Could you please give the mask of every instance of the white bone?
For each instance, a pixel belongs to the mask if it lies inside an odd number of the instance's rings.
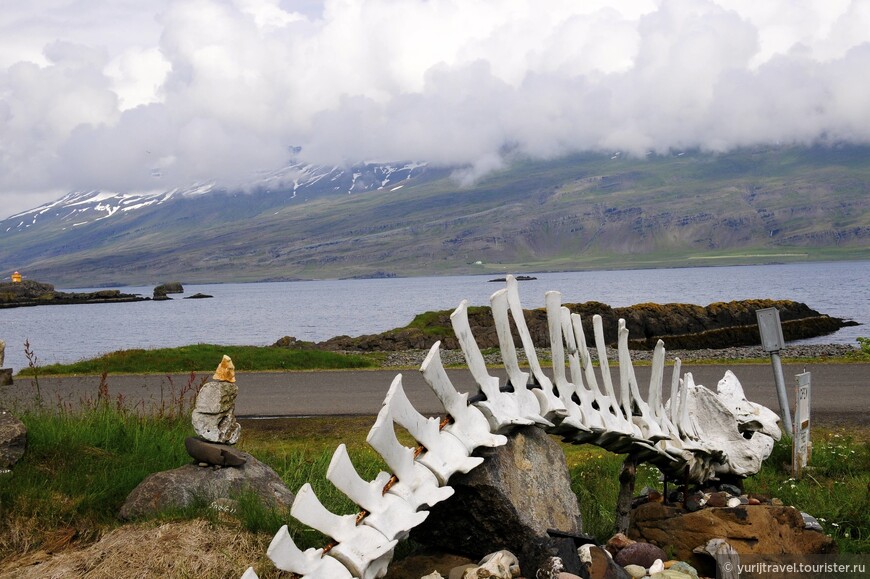
[[[470,457],[465,445],[450,433],[441,431],[439,427],[440,421],[436,418],[426,418],[416,410],[406,396],[400,378],[393,382],[385,400],[385,405],[389,406],[394,421],[406,429],[425,450],[417,461],[435,474],[440,485],[445,485],[450,477],[457,472],[466,473],[483,462],[482,457]]]
[[[553,382],[561,400],[566,409],[566,415],[560,424],[560,432],[568,428],[575,430],[575,436],[582,436],[583,432],[591,432],[591,429],[584,425],[582,408],[574,398],[576,394],[576,386],[567,380],[565,364],[565,352],[563,340],[561,296],[560,292],[546,292],[545,299],[552,356]]]
[[[492,432],[499,433],[508,431],[515,425],[524,425],[533,424],[533,421],[520,416],[516,407],[516,401],[500,391],[498,378],[489,375],[484,359],[470,329],[467,312],[467,300],[463,300],[451,315],[451,321],[454,332],[458,340],[470,372],[486,400],[476,403],[490,422]]]
[[[575,333],[571,321],[571,314],[567,307],[561,306],[560,311],[560,320],[562,333],[567,349],[567,355],[571,380],[574,392],[579,401],[579,406],[582,413],[582,423],[596,435],[603,431],[603,422],[599,414],[593,405],[595,395],[584,385],[583,374],[579,352],[575,337]],[[578,439],[584,437],[581,435]]]
[[[599,368],[605,388],[607,408],[602,408],[602,411],[608,410],[614,415],[617,428],[610,428],[628,434],[634,434],[634,425],[630,422],[617,404],[617,399],[613,385],[609,367],[609,361],[607,356],[606,343],[604,337],[603,324],[601,316],[597,314],[593,316],[593,328],[596,346],[598,352]]]
[[[507,298],[511,313],[523,346],[524,351],[535,381],[540,388],[533,389],[533,394],[537,397],[540,407],[540,415],[550,421],[566,415],[567,411],[564,405],[554,390],[552,382],[544,373],[539,363],[533,342],[525,320],[523,309],[519,298],[518,283],[514,276],[508,274],[506,278],[507,286]]]
[[[451,418],[452,422],[446,426],[444,430],[450,432],[465,445],[469,454],[479,446],[494,447],[506,444],[507,440],[505,436],[491,433],[489,422],[482,412],[476,406],[468,405],[468,394],[457,392],[444,369],[440,355],[440,342],[435,343],[421,366],[421,371],[425,380],[429,384]]]
[[[278,569],[305,576],[310,579],[352,579],[352,574],[344,565],[334,558],[323,556],[323,549],[316,549],[310,548],[303,552],[296,546],[289,533],[287,525],[283,525],[276,534],[267,550],[267,555]]]
[[[241,579],[259,579],[258,575],[256,573],[253,568],[254,567],[248,567],[241,577]]]
[[[625,320],[619,319],[619,327],[618,346],[620,373],[623,390],[628,394],[628,403],[627,412],[631,413],[636,406],[640,413],[640,417],[633,417],[634,421],[640,426],[643,437],[650,442],[656,442],[670,437],[663,431],[651,413],[648,405],[643,399],[640,394],[628,347],[628,337],[629,333],[625,325]]]
[[[363,520],[363,524],[372,526],[389,539],[404,539],[410,530],[423,522],[428,515],[428,511],[417,511],[409,504],[397,496],[387,493],[383,493],[383,489],[391,477],[387,472],[380,472],[374,480],[369,482],[365,481],[359,476],[350,459],[345,445],[341,444],[336,450],[328,468],[326,478],[337,488],[368,513]]]
[[[384,459],[399,481],[388,491],[404,499],[416,510],[424,505],[432,506],[452,495],[454,490],[450,487],[441,487],[435,475],[427,468],[415,460],[414,449],[403,447],[396,437],[390,405],[385,404],[381,409],[374,424],[367,437],[367,441]],[[401,374],[394,379],[394,384],[401,380]]]
[[[325,508],[316,496],[310,484],[306,483],[298,492],[291,509],[291,515],[301,522],[333,538],[338,544],[327,553],[339,561],[356,577],[367,579],[377,577],[378,570],[376,561],[392,551],[397,542],[388,538],[371,526],[357,525],[355,515],[336,515]]]
[[[628,333],[621,319],[619,331],[620,400],[616,397],[610,373],[600,315],[592,320],[606,394],[599,388],[579,316],[560,306],[560,294],[548,291],[546,301],[554,376],[552,381],[542,372],[522,311],[515,279],[510,275],[506,289],[493,294],[493,312],[502,352],[515,392],[501,392],[498,379],[490,375],[470,328],[465,300],[450,317],[471,373],[486,400],[468,406],[468,395],[457,393],[442,365],[439,342],[432,347],[420,370],[447,411],[450,421],[441,429],[437,420],[424,417],[411,405],[401,385],[401,374],[396,377],[367,439],[397,475],[382,472],[371,482],[364,481],[355,470],[343,444],[335,451],[326,478],[364,509],[363,517],[333,514],[323,507],[307,483],[298,493],[290,514],[338,541],[325,556],[324,549],[298,550],[285,526],[275,535],[268,552],[278,568],[303,575],[308,579],[375,579],[385,574],[397,540],[427,517],[420,509],[448,498],[454,490],[446,485],[451,473],[473,469],[481,460],[469,455],[479,446],[499,446],[507,439],[491,431],[507,431],[516,425],[532,423],[532,418],[571,441],[588,441],[617,453],[631,452],[638,460],[657,465],[665,474],[700,482],[722,473],[745,475],[756,471],[780,434],[775,413],[746,399],[738,380],[729,371],[719,384],[717,394],[694,384],[691,372],[680,379],[681,360],[675,359],[669,403],[661,404],[665,352],[661,340],[656,344],[647,402],[641,397],[628,348]],[[529,374],[520,370],[510,329],[509,315],[513,317],[538,388],[529,398],[526,387]],[[420,457],[397,441],[393,421],[405,428],[421,444]],[[245,579],[258,578],[251,567],[245,573]],[[556,428],[543,418],[561,418]],[[570,370],[570,381],[565,370],[566,355]]]
[[[491,310],[498,338],[504,366],[514,393],[504,393],[503,399],[513,398],[516,403],[518,415],[545,426],[553,426],[553,423],[542,416],[542,408],[536,396],[528,388],[529,374],[520,370],[515,346],[511,333],[508,312],[508,304],[507,291],[503,289],[493,293],[490,299]]]

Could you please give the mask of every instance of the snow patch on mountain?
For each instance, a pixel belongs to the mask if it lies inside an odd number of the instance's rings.
[[[0,221],[0,234],[21,231],[51,221],[58,222],[62,228],[70,226],[77,227],[146,209],[152,209],[180,198],[189,199],[228,190],[215,182],[193,183],[190,187],[127,193],[99,190],[71,192],[59,199]],[[396,191],[396,185],[422,175],[429,166],[425,163],[387,163],[365,162],[350,167],[322,166],[299,162],[291,162],[285,167],[260,174],[252,183],[238,189],[245,192],[282,192],[288,200],[296,198],[304,192],[306,197],[327,192],[344,192],[351,194],[387,189]]]

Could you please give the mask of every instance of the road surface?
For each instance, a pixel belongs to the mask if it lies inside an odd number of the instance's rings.
[[[347,370],[343,371],[268,372],[237,374],[238,396],[235,409],[238,416],[372,415],[377,413],[392,381],[399,372],[395,370]],[[785,364],[784,371],[791,408],[794,404],[794,376],[806,369],[812,373],[812,416],[815,424],[870,426],[870,364],[825,364],[793,365]],[[128,406],[152,410],[168,403],[190,380],[189,375],[126,375],[107,377],[110,397],[114,400],[120,395]],[[748,399],[779,411],[771,365],[702,365],[684,364],[683,371],[692,371],[695,382],[713,389],[729,367],[742,383]],[[98,376],[77,377],[42,377],[39,381],[43,399],[54,405],[60,401],[75,408],[82,399],[96,398],[100,380]],[[401,371],[403,385],[415,407],[424,414],[443,415],[442,407],[416,370]],[[16,378],[14,385],[0,388],[0,406],[21,405],[33,400],[36,392],[31,378]],[[468,370],[460,369],[447,371],[459,391],[477,391]],[[638,381],[642,385],[648,382],[650,366],[638,366],[636,370]],[[670,367],[666,371],[665,399],[669,396]],[[194,384],[210,377],[210,373],[199,373]],[[614,380],[618,384],[618,371],[612,368]]]

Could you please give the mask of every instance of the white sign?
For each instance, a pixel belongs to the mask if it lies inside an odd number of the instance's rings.
[[[794,477],[799,477],[802,469],[808,464],[811,452],[810,427],[811,373],[806,372],[796,375],[796,402],[793,438],[793,460],[792,469]]]

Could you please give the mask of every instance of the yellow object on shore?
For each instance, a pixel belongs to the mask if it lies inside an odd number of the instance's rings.
[[[22,281],[22,277],[20,273],[16,271],[12,274],[11,279],[13,283],[21,283]]]

